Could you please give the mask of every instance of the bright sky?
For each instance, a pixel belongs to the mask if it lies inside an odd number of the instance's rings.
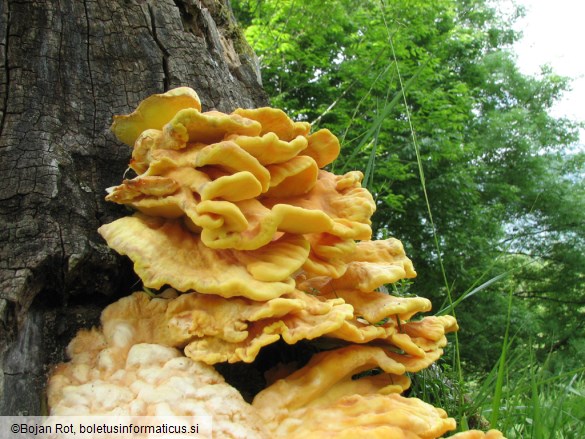
[[[515,0],[519,4],[524,5],[526,9],[526,16],[518,22],[516,29],[523,31],[523,39],[515,45],[515,50],[518,56],[518,64],[522,72],[529,74],[537,74],[542,64],[549,64],[556,73],[573,78],[572,91],[566,93],[563,99],[553,108],[552,115],[557,116],[565,116],[574,120],[585,121],[585,2],[581,0]],[[503,6],[512,4],[512,0],[499,0]],[[581,130],[581,144],[585,144],[585,130]]]

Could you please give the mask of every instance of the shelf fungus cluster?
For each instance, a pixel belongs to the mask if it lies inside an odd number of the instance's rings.
[[[383,286],[417,275],[398,239],[372,241],[371,218],[376,206],[369,191],[361,187],[362,174],[356,170],[339,176],[323,169],[337,158],[340,148],[337,138],[325,128],[312,133],[309,123],[292,121],[283,111],[271,108],[239,109],[230,114],[213,111],[203,112],[196,92],[184,87],[145,99],[132,114],[116,117],[112,128],[117,138],[133,148],[130,166],[138,176],[108,190],[107,200],[131,207],[136,212],[98,229],[111,248],[131,259],[146,288],[165,291],[157,295],[139,291],[107,307],[102,314],[102,330],[82,331],[69,346],[71,361],[56,368],[49,382],[49,403],[53,413],[158,414],[172,410],[195,414],[193,407],[214,416],[215,437],[321,438],[332,437],[438,438],[457,427],[444,411],[415,398],[400,396],[410,385],[409,374],[426,368],[441,357],[448,333],[458,329],[454,317],[419,316],[432,308],[429,300],[418,297],[394,297]],[[281,340],[288,344],[317,339],[330,347],[315,354],[306,365],[295,370],[285,365],[272,376],[250,405],[210,367],[218,363],[254,362],[262,348]],[[109,386],[107,401],[101,401],[99,392],[89,398],[87,386]],[[483,438],[485,434],[474,430],[453,436],[459,439]],[[225,398],[227,410],[218,408],[218,398]],[[216,386],[219,397],[210,396],[209,386]],[[490,431],[484,437],[501,438],[501,433]],[[228,423],[240,424],[240,429],[228,427]],[[190,390],[180,391],[179,381]],[[181,377],[171,385],[170,376]]]

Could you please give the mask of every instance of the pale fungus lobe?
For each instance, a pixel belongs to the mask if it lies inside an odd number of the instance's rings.
[[[417,275],[399,239],[372,240],[371,218],[376,207],[373,197],[361,184],[363,174],[357,170],[339,176],[324,169],[341,153],[338,139],[327,128],[312,132],[308,122],[294,122],[281,110],[271,108],[239,109],[230,114],[214,111],[203,112],[196,92],[184,87],[145,99],[131,115],[116,116],[112,128],[117,138],[133,148],[130,166],[137,175],[108,190],[107,200],[133,208],[134,214],[104,225],[98,231],[112,249],[130,258],[144,286],[164,293],[137,292],[108,306],[102,314],[102,330],[82,331],[69,345],[70,362],[57,366],[49,382],[49,402],[52,414],[155,414],[161,412],[214,416],[214,437],[331,438],[379,437],[432,439],[455,429],[455,421],[443,411],[417,399],[400,396],[410,385],[410,376],[438,361],[447,342],[446,334],[459,329],[453,316],[418,316],[431,310],[430,300],[419,297],[400,297],[389,294],[385,286]],[[210,367],[218,363],[255,362],[262,348],[281,340],[290,345],[305,340],[316,352],[304,367],[284,363],[266,373],[266,385],[249,404]],[[502,438],[497,431],[460,433],[455,438]]]
[[[165,345],[139,342],[144,336],[138,332],[148,326],[129,325],[122,319],[113,319],[106,322],[103,332],[98,330],[82,331],[69,343],[68,351],[71,361],[55,367],[48,382],[47,395],[52,416],[79,416],[96,415],[119,416],[211,416],[213,424],[213,436],[199,436],[197,437],[245,439],[251,438],[266,439],[273,437],[262,424],[262,419],[250,405],[244,401],[239,392],[225,382],[222,376],[211,367],[183,356],[179,350]],[[151,312],[159,305],[151,303]],[[145,437],[160,437],[160,435],[144,436]]]

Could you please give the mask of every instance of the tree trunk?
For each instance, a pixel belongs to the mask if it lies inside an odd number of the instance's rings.
[[[113,114],[129,113],[144,97],[181,85],[191,86],[198,92],[204,107],[229,112],[238,106],[255,107],[266,103],[254,54],[243,38],[234,20],[228,0],[52,0],[22,1],[0,0],[0,225],[0,415],[40,414],[43,388],[50,365],[63,360],[64,348],[79,327],[97,324],[100,311],[106,304],[127,293],[137,280],[129,263],[112,252],[95,231],[99,226],[123,215],[123,208],[104,201],[105,188],[119,184],[129,161],[130,149],[116,140],[109,130]]]

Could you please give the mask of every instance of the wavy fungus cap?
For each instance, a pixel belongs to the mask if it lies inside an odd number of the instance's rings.
[[[157,289],[169,284],[180,291],[194,290],[206,294],[214,294],[224,297],[242,296],[257,300],[267,300],[292,291],[294,284],[291,274],[301,266],[308,249],[302,239],[289,239],[285,236],[264,247],[261,252],[253,254],[236,250],[215,250],[204,245],[199,237],[191,232],[179,221],[141,215],[137,215],[130,217],[124,217],[102,227],[98,230],[112,248],[134,261],[134,268],[146,287]],[[279,267],[274,267],[274,260],[280,261]],[[270,273],[271,281],[265,280]]]
[[[160,129],[173,118],[178,111],[187,108],[195,108],[201,111],[201,102],[196,92],[188,87],[179,87],[162,94],[156,94],[149,97],[142,101],[134,112],[129,115],[114,116],[114,122],[112,126],[112,130],[118,139],[129,145],[133,145],[136,140],[143,131],[151,128]]]
[[[435,438],[455,428],[455,421],[447,416],[445,412],[415,398],[403,398],[397,394],[409,387],[409,379],[403,376],[406,370],[405,365],[388,356],[382,348],[363,346],[353,346],[315,354],[307,365],[286,378],[278,380],[256,396],[252,404],[266,423],[267,428],[277,437],[393,437],[414,437]],[[388,374],[364,376],[354,380],[355,375],[374,368],[379,368]]]

